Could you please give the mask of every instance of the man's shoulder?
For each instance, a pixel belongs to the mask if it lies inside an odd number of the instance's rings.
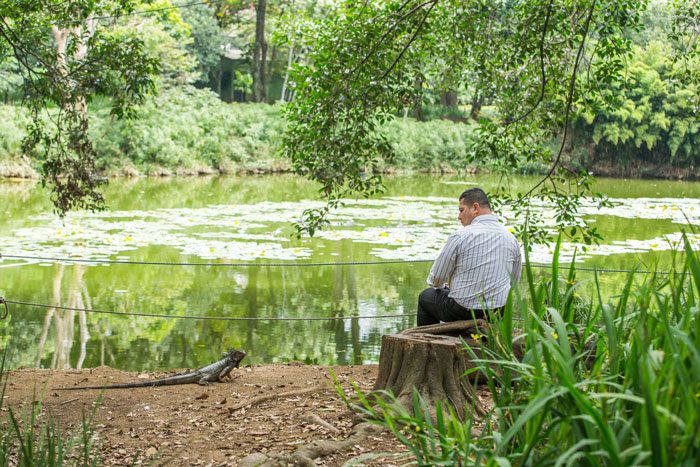
[[[465,227],[465,231],[472,231],[501,232],[505,232],[510,233],[504,224],[493,214],[479,216],[473,220],[471,224]]]

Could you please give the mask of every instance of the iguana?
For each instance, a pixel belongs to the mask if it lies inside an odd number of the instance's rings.
[[[103,386],[83,386],[68,388],[57,388],[56,390],[102,389],[116,389],[183,384],[196,383],[202,385],[207,385],[215,381],[223,381],[223,378],[228,377],[233,368],[238,368],[241,361],[246,355],[244,351],[231,348],[227,352],[223,358],[209,365],[191,372],[154,380]]]

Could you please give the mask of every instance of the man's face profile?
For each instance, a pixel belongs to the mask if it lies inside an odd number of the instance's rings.
[[[478,214],[479,210],[479,206],[476,202],[469,206],[466,204],[464,199],[461,199],[459,203],[459,211],[458,220],[461,222],[462,226],[470,225],[473,220]]]

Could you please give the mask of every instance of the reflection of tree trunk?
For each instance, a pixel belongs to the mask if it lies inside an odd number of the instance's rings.
[[[348,298],[353,305],[356,310],[357,307],[357,287],[355,277],[355,267],[346,267],[346,286]],[[345,257],[349,258],[353,258],[352,251],[352,246],[350,243],[350,255]]]
[[[352,267],[346,267],[346,287],[348,298],[352,306],[353,314],[357,314],[358,310],[357,301],[357,287],[355,275],[356,268]],[[354,364],[361,364],[363,359],[362,350],[360,340],[360,326],[359,319],[353,319],[351,322],[351,334],[353,353],[353,358]],[[346,258],[353,258],[353,245],[351,241],[348,240],[344,242],[347,249]]]
[[[37,348],[37,355],[35,361],[35,366],[39,367],[51,321],[55,313],[55,308],[49,308],[45,317],[44,323]],[[53,280],[53,294],[51,304],[54,306],[59,306],[61,302],[60,296],[61,294],[61,283],[64,270],[64,264],[59,264],[56,269]],[[53,362],[51,366],[53,368]]]
[[[269,297],[264,301],[277,309],[276,294],[277,283],[273,279],[272,272],[272,268],[267,268],[267,275],[268,285]]]
[[[354,364],[357,365],[362,364],[363,357],[362,352],[360,340],[360,332],[359,319],[351,319],[351,335],[353,351],[353,356]]]
[[[90,336],[87,324],[86,313],[85,311],[80,311],[79,314],[80,331],[81,339],[81,354],[76,368],[81,368],[86,355],[86,345],[90,337]],[[92,309],[92,302],[86,284],[83,280],[81,286],[85,308]]]
[[[105,357],[106,337],[104,334],[102,334],[100,344],[101,344],[100,349],[100,366],[104,366],[105,365],[105,361],[104,357]]]
[[[286,283],[286,271],[288,268],[283,267],[282,269],[281,267],[282,287],[282,309],[285,310],[287,309],[287,304]]]
[[[257,291],[258,273],[259,268],[254,267],[249,270],[248,282],[244,294],[247,296],[248,312],[246,316],[251,317],[258,317]],[[256,347],[254,340],[254,333],[257,322],[255,321],[250,321],[247,323],[246,342],[246,349],[251,349]]]
[[[357,287],[355,277],[355,268],[338,265],[334,271],[333,304],[334,316],[340,317],[344,316],[346,309],[351,314],[356,314],[358,310],[357,303]],[[338,364],[342,365],[347,364],[348,359],[347,352],[347,333],[345,330],[345,320],[335,320],[335,329],[336,353],[339,357]],[[351,338],[353,357],[353,362],[357,364],[362,362],[362,351],[360,343],[359,334],[360,329],[358,318],[351,320]],[[350,241],[342,241],[341,258],[353,258],[352,245]],[[343,303],[347,297],[347,303]]]
[[[56,329],[57,333],[56,352],[56,362],[54,368],[61,369],[70,368],[70,351],[72,347],[74,338],[74,322],[75,312],[72,310],[63,310],[56,314]],[[84,272],[84,267],[80,265],[74,265],[68,293],[66,306],[71,308],[76,307],[82,307],[83,304],[81,291],[82,285],[82,276]]]
[[[180,337],[181,343],[180,347],[182,350],[182,358],[180,366],[182,368],[186,368],[187,366],[187,354],[188,344],[186,341],[184,334],[181,334]]]
[[[335,265],[334,268],[333,296],[333,309],[342,308],[341,304],[343,297],[343,277],[344,267],[341,265]]]
[[[257,0],[256,7],[256,21],[255,38],[253,54],[253,80],[254,102],[266,102],[267,98],[265,85],[266,81],[266,69],[265,71],[266,60],[267,44],[265,40],[265,19],[267,0]]]
[[[344,309],[342,305],[343,293],[343,273],[344,267],[337,264],[334,268],[333,293],[333,298],[331,307],[334,317],[340,317],[344,316]],[[336,355],[338,359],[337,365],[347,365],[347,338],[345,330],[345,320],[338,319],[331,322],[334,327]]]
[[[69,364],[70,348],[72,348],[74,312],[71,310],[61,310],[56,316],[56,347],[53,361],[52,368],[57,369],[64,369],[69,368]],[[69,298],[68,307],[71,302]]]
[[[74,339],[74,325],[75,311],[71,310],[63,310],[59,313],[56,313],[56,349],[52,363],[53,368],[61,369],[70,368],[70,352],[72,348]],[[85,308],[85,303],[83,299],[83,276],[85,272],[85,267],[81,265],[74,265],[73,272],[69,289],[66,306],[72,308]],[[84,362],[86,351],[86,344],[89,337],[86,320],[85,312],[79,312],[79,323],[81,339],[81,352],[76,367],[80,368]]]

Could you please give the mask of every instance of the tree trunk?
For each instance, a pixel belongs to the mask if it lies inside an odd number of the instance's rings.
[[[474,93],[472,99],[472,103],[471,107],[470,116],[473,120],[478,121],[480,116],[481,109],[484,102],[484,98],[482,94],[479,93],[478,88]]]
[[[265,85],[266,81],[266,72],[265,68],[266,62],[267,43],[265,41],[265,17],[267,0],[258,0],[256,6],[256,23],[255,40],[253,54],[253,90],[255,102],[266,102],[267,98]]]
[[[288,81],[289,73],[292,63],[295,44],[295,39],[292,39],[292,42],[289,51],[288,57],[287,66],[282,87],[280,101],[283,105],[285,102],[285,95]]]
[[[458,103],[458,97],[456,92],[452,90],[444,91],[440,96],[440,105],[448,107],[457,107]]]
[[[73,55],[73,60],[81,60],[85,58],[87,54],[87,40],[95,33],[96,27],[96,21],[92,12],[85,20],[83,25],[75,27],[70,30],[64,28],[60,29],[55,26],[50,27],[56,44],[57,58],[57,64],[60,71],[64,76],[67,74],[67,59],[66,55],[67,47],[67,41],[69,32],[73,34],[73,40],[77,42],[75,48]],[[82,115],[86,115],[87,111],[87,103],[84,97],[78,97],[72,105]]]
[[[419,76],[414,83],[414,87],[416,91],[416,95],[417,97],[414,104],[413,112],[413,116],[416,120],[420,121],[424,121],[422,106],[423,92],[422,94],[423,79]]]
[[[266,74],[264,84],[264,94],[266,98],[270,98],[269,93],[269,86],[272,74],[273,67],[276,60],[278,51],[277,46],[273,45],[270,56],[270,59],[266,67]]]
[[[383,335],[378,376],[373,390],[390,390],[399,402],[411,412],[413,405],[413,392],[415,388],[425,402],[431,417],[435,420],[435,408],[438,401],[442,404],[449,404],[460,418],[465,416],[464,408],[473,406],[477,414],[484,415],[486,411],[475,395],[474,384],[484,377],[480,372],[473,372],[467,377],[461,376],[467,371],[475,367],[459,336],[473,349],[477,357],[481,357],[479,343],[474,340],[472,335],[486,333],[485,328],[489,324],[482,320],[470,320],[413,328],[398,334]]]

